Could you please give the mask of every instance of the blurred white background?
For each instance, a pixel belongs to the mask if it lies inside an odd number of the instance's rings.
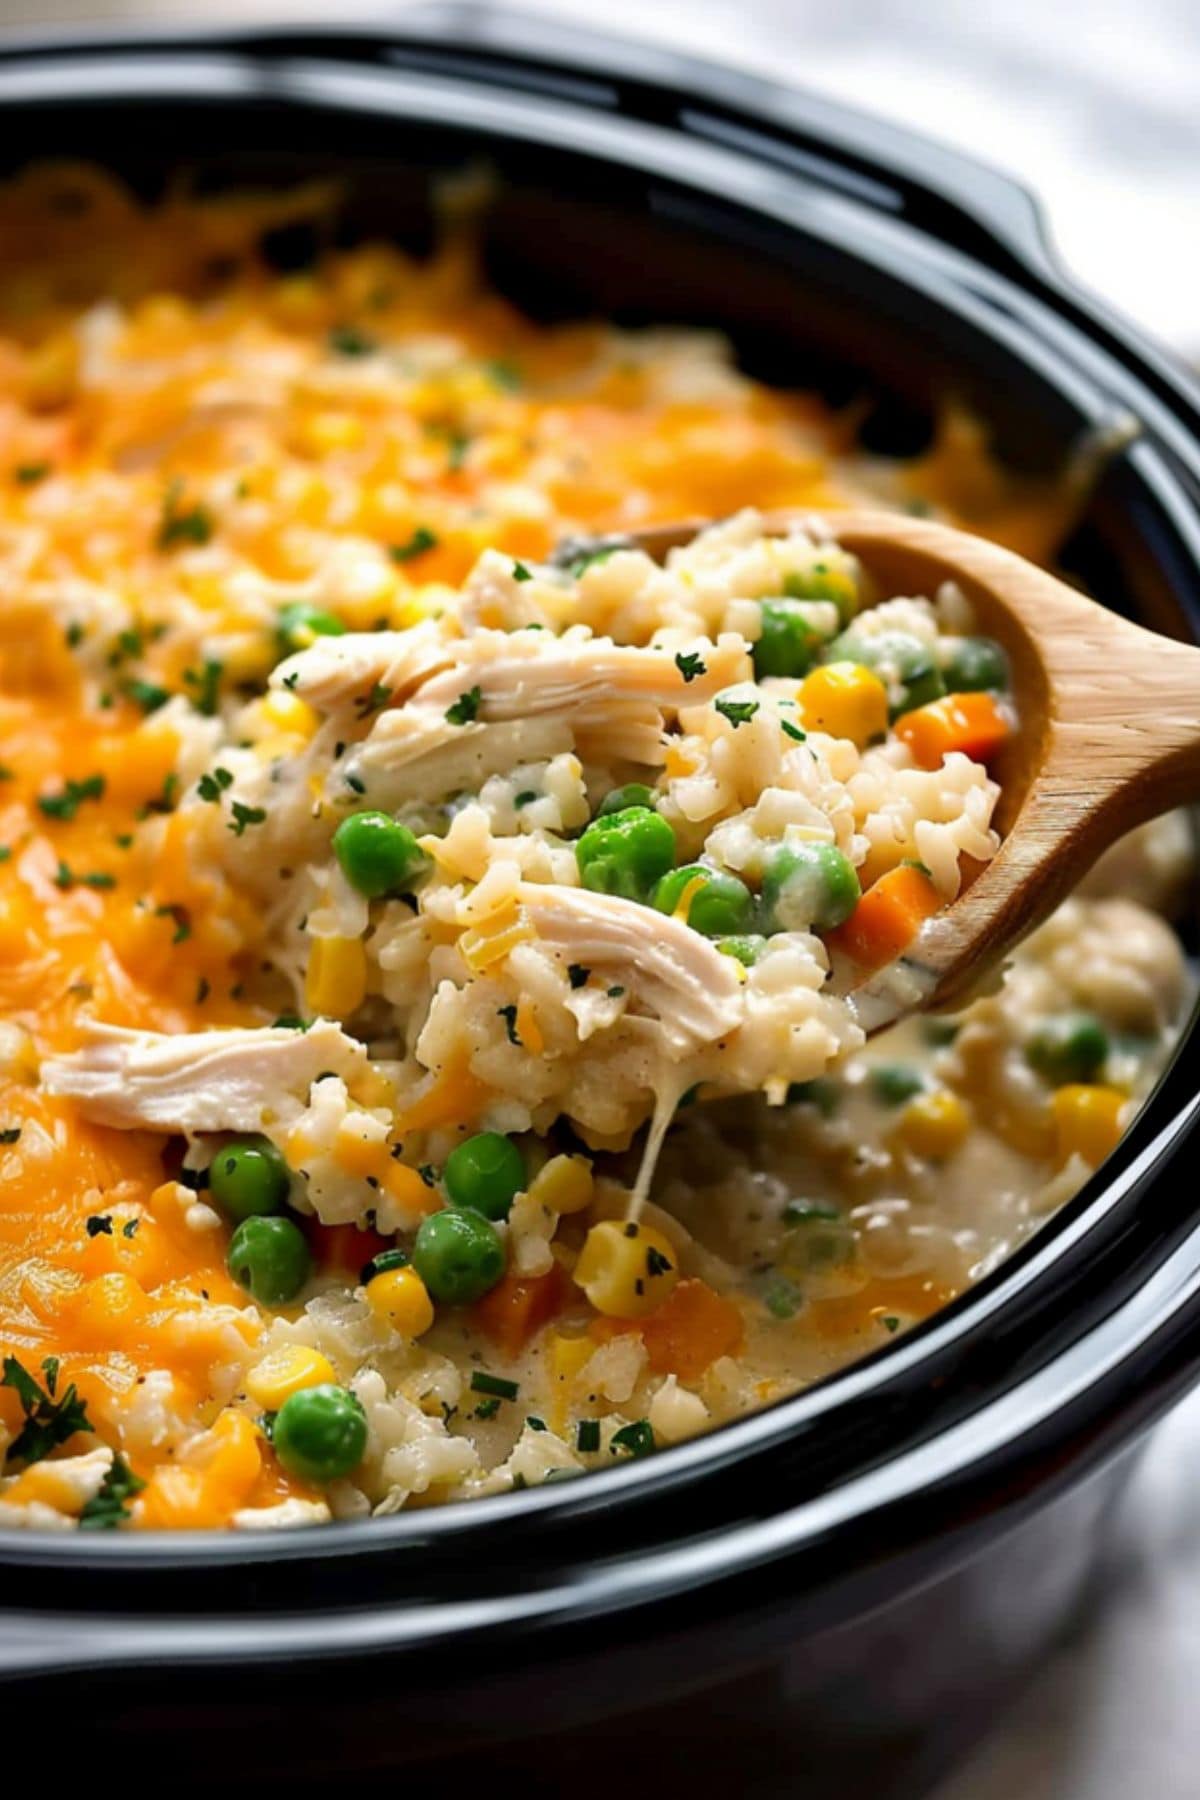
[[[1062,255],[1081,280],[1184,353],[1200,354],[1200,0],[832,0],[569,0],[527,0],[525,10],[665,42],[824,91],[955,143],[1017,175],[1040,194]],[[1199,1800],[1200,1788],[1200,1396],[1161,1428],[1133,1486],[1106,1578],[1107,1602],[1030,1688],[968,1767],[941,1791],[942,1800]],[[58,24],[329,19],[326,0],[161,0],[0,0],[0,30],[45,31]],[[337,16],[399,19],[405,0],[364,5],[350,3]]]

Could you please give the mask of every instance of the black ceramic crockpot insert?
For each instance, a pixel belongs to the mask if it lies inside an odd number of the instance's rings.
[[[534,316],[701,323],[728,331],[747,370],[770,383],[873,397],[864,432],[873,448],[911,451],[927,437],[933,405],[953,393],[975,407],[1015,466],[1050,475],[1088,431],[1123,436],[1062,555],[1102,599],[1178,636],[1200,633],[1200,462],[1195,394],[1169,362],[1072,288],[1051,260],[1026,197],[987,171],[825,102],[637,48],[579,38],[553,45],[551,26],[456,7],[406,18],[403,32],[252,33],[27,45],[0,53],[0,160],[9,169],[52,155],[102,160],[150,196],[182,168],[206,188],[337,174],[347,183],[340,232],[430,242],[432,183],[443,173],[483,164],[496,180],[483,231],[495,283]],[[698,1615],[727,1621],[728,1642],[787,1593],[789,1633],[830,1625],[953,1567],[1117,1454],[1195,1378],[1200,1244],[1183,1145],[1194,1115],[1200,1053],[1190,1033],[1149,1105],[1105,1169],[1027,1246],[965,1298],[887,1349],[802,1395],[648,1460],[531,1494],[279,1536],[0,1536],[0,1676],[165,1670],[318,1658],[344,1669],[420,1651],[423,1692],[445,1672],[551,1655],[586,1627],[594,1644],[668,1638]],[[283,264],[306,250],[286,234],[271,250]]]

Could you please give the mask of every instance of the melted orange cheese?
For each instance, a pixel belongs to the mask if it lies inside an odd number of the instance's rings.
[[[688,399],[657,380],[653,361],[623,358],[603,324],[538,330],[481,287],[465,237],[424,266],[379,246],[328,257],[312,274],[278,277],[253,252],[262,225],[313,211],[314,197],[200,207],[175,199],[148,215],[107,178],[75,169],[26,176],[0,207],[0,703],[0,1020],[17,1031],[0,1090],[0,1129],[21,1134],[0,1149],[0,1347],[36,1369],[42,1355],[57,1355],[99,1429],[146,1481],[133,1521],[148,1528],[224,1524],[238,1508],[302,1491],[281,1474],[257,1429],[219,1399],[232,1307],[245,1299],[224,1271],[224,1230],[192,1228],[162,1138],[95,1128],[36,1088],[37,1057],[75,1045],[83,1016],[169,1032],[269,1018],[242,995],[258,922],[234,893],[197,873],[171,802],[178,741],[137,699],[129,677],[194,696],[194,650],[173,627],[184,610],[229,644],[221,681],[253,692],[277,653],[236,582],[245,570],[279,581],[310,577],[342,537],[399,547],[383,580],[330,601],[351,627],[406,622],[464,576],[485,545],[539,557],[564,535],[758,506],[836,505],[860,496],[846,425],[813,400],[734,380],[710,399]],[[1045,549],[1059,520],[1010,493],[960,423],[900,486],[953,501],[1026,550]],[[97,627],[70,610],[79,583],[129,602],[143,627],[108,653],[106,686],[83,681],[78,653]],[[403,359],[437,341],[404,384],[349,379],[352,357],[329,370],[329,334],[351,327]],[[181,1450],[131,1431],[129,1399],[154,1370],[172,1376],[175,1407],[196,1430]],[[403,1126],[469,1115],[478,1098],[461,1072],[448,1070],[415,1100]],[[100,774],[104,788],[67,818],[49,817],[38,801]],[[825,1307],[823,1329],[860,1329],[865,1302]],[[206,495],[204,519],[164,542],[164,520]],[[916,1288],[902,1297],[907,1312],[930,1311],[945,1296]],[[14,1392],[0,1387],[0,1419],[15,1432],[22,1416]],[[122,310],[85,315],[87,304],[107,297]],[[418,527],[437,542],[409,555]]]

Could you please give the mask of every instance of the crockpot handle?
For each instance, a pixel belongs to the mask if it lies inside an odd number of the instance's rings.
[[[996,265],[1001,261],[1049,275],[1055,270],[1038,204],[1021,184],[973,158],[814,92],[695,57],[671,46],[617,37],[584,26],[474,0],[433,0],[405,9],[394,37],[397,44],[430,42],[472,64],[472,72],[520,86],[523,74],[532,92],[546,93],[556,76],[594,83],[597,103],[649,124],[662,124],[725,147],[740,147],[909,222]]]
[[[670,46],[626,39],[481,0],[427,0],[405,11],[389,42],[402,61],[525,89],[541,97],[560,96],[648,124],[666,125],[703,143],[738,150],[896,219],[1010,277],[1082,329],[1162,400],[1170,416],[1142,420],[1157,435],[1200,505],[1200,388],[1171,355],[1139,338],[1135,348],[1120,317],[1079,288],[1058,262],[1037,200],[1019,182],[964,153],[810,91],[691,56]]]

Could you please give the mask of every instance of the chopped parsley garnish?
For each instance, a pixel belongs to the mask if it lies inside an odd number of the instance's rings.
[[[190,690],[191,704],[204,716],[215,716],[218,706],[220,680],[223,673],[223,665],[218,661],[210,660],[205,662],[200,670],[187,668],[183,674],[184,685]]]
[[[576,1429],[576,1446],[578,1451],[585,1454],[597,1452],[600,1447],[600,1422],[594,1419],[580,1419]]]
[[[76,1433],[92,1429],[85,1405],[72,1382],[61,1398],[57,1398],[58,1358],[46,1357],[41,1364],[46,1383],[45,1390],[14,1356],[4,1358],[0,1386],[9,1387],[16,1393],[24,1415],[24,1426],[7,1450],[8,1457],[30,1463],[37,1462]]]
[[[136,1234],[141,1220],[135,1217],[125,1222],[122,1228],[122,1237],[127,1240],[132,1240]]]
[[[642,1419],[626,1425],[614,1433],[610,1441],[610,1453],[615,1454],[622,1450],[627,1451],[630,1456],[637,1458],[653,1452],[656,1446],[653,1429],[648,1419]]]
[[[416,558],[437,547],[440,541],[436,533],[426,526],[422,525],[415,528],[410,537],[404,542],[392,545],[389,550],[389,555],[392,561],[402,564]]]
[[[397,1247],[379,1252],[360,1268],[359,1283],[365,1287],[378,1274],[409,1266],[410,1257],[407,1251]]]
[[[804,730],[788,720],[780,720],[781,729],[790,738],[798,742],[806,741],[807,734]]]
[[[547,1432],[547,1427],[545,1421],[539,1417],[529,1414],[526,1418],[525,1423],[528,1428],[536,1432]]]
[[[421,1164],[418,1169],[418,1173],[426,1186],[432,1188],[436,1186],[437,1176],[436,1171],[431,1164]]]
[[[134,679],[126,683],[124,691],[128,698],[138,706],[147,716],[162,707],[171,698],[169,690],[148,680]]]
[[[447,431],[447,467],[449,472],[456,473],[462,471],[471,443],[471,438],[464,430],[452,428]]]
[[[716,710],[729,721],[735,729],[751,720],[759,709],[759,702],[755,700],[738,701],[718,699],[714,703]]]
[[[94,1238],[100,1235],[113,1236],[113,1225],[111,1215],[104,1214],[90,1215],[85,1221],[88,1238]]]
[[[592,971],[587,966],[577,963],[573,963],[568,966],[567,972],[571,988],[577,990],[586,984]]]
[[[265,808],[249,806],[234,799],[231,809],[233,817],[227,828],[240,838],[249,826],[261,824],[267,816]]]
[[[202,976],[198,981],[195,1002],[196,1006],[204,1004],[211,992],[211,985],[208,979]]]
[[[625,987],[621,985],[612,985],[606,991],[606,996],[611,999],[619,998],[624,996],[626,991]]]
[[[64,633],[64,639],[66,646],[70,649],[75,649],[81,644],[85,636],[85,628],[80,621],[73,621],[68,624]]]
[[[113,1459],[96,1494],[86,1502],[79,1515],[79,1529],[114,1529],[129,1521],[128,1502],[145,1487],[145,1482],[134,1474],[120,1453],[114,1453]]]
[[[523,1042],[518,1032],[516,1022],[518,1009],[516,1004],[510,1004],[497,1009],[498,1016],[504,1018],[508,1042],[517,1047],[523,1047]]]
[[[272,1021],[273,1028],[280,1029],[287,1029],[302,1032],[306,1032],[310,1027],[311,1021],[307,1021],[297,1015],[287,1014],[281,1014]]]
[[[493,1375],[485,1371],[475,1370],[471,1374],[470,1388],[473,1392],[495,1397],[501,1400],[515,1400],[519,1393],[519,1384],[511,1380]]]
[[[475,1409],[474,1416],[479,1419],[488,1420],[497,1416],[499,1410],[500,1402],[496,1397],[482,1401]]]
[[[840,1222],[842,1215],[837,1207],[806,1201],[795,1201],[787,1204],[782,1213],[782,1222],[789,1227],[815,1222]]]
[[[590,568],[604,563],[622,546],[610,544],[579,555],[569,565],[569,572],[577,580]]]
[[[137,815],[139,819],[144,819],[155,813],[162,814],[170,813],[173,809],[177,798],[178,776],[174,771],[170,771],[165,777],[159,794],[153,796],[146,802]]]
[[[482,699],[482,691],[480,685],[475,685],[461,695],[446,711],[444,716],[449,723],[456,725],[464,725],[476,719]]]
[[[155,916],[172,919],[176,928],[172,938],[172,944],[178,944],[187,940],[191,934],[191,925],[186,908],[176,902],[158,906],[155,910]]]
[[[234,777],[230,771],[222,767],[218,767],[202,775],[197,785],[197,793],[204,802],[219,803],[222,793],[232,785]]]
[[[901,1324],[901,1319],[895,1315],[881,1315],[879,1323],[893,1335],[899,1328]]]
[[[164,501],[163,512],[157,538],[158,548],[165,550],[183,545],[202,546],[209,544],[214,532],[214,520],[208,508],[200,503],[186,509],[181,506],[181,488],[176,482],[170,488]]]
[[[329,332],[327,342],[331,351],[340,356],[355,358],[374,354],[378,348],[378,342],[373,336],[352,325],[336,326]]]
[[[67,780],[62,790],[56,794],[38,796],[38,806],[45,816],[62,821],[70,821],[75,818],[81,804],[89,800],[100,800],[103,796],[106,784],[103,774],[95,774],[81,781]]]
[[[657,1277],[669,1272],[674,1266],[669,1259],[651,1245],[647,1250],[646,1259],[646,1272],[649,1277]]]
[[[392,688],[377,682],[367,694],[357,697],[355,701],[355,715],[358,720],[364,720],[385,707],[392,696]]]
[[[35,485],[45,479],[50,472],[51,465],[47,462],[19,463],[14,470],[14,478],[19,485],[26,486]]]
[[[515,796],[514,805],[515,809],[522,809],[528,805],[537,801],[540,797],[536,790],[525,790]]]
[[[65,892],[78,884],[96,890],[107,890],[116,887],[116,877],[108,872],[97,871],[78,873],[74,872],[65,861],[60,860],[54,877],[55,885]]]
[[[525,564],[519,561],[514,561],[512,571],[513,580],[519,583],[528,582],[534,578],[532,573]]]
[[[13,852],[11,846],[5,845],[0,845],[0,864],[10,860]]]
[[[0,1129],[0,1145],[8,1146],[19,1142],[23,1129],[19,1126]]]
[[[707,673],[707,666],[698,653],[677,653],[674,659],[675,663],[681,674],[685,683],[689,683],[699,676]]]

